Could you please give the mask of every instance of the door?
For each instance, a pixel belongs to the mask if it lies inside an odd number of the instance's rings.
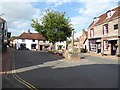
[[[111,44],[111,55],[116,55],[116,53],[117,47],[114,45],[118,42],[116,41],[112,41]]]
[[[43,45],[40,45],[40,49],[42,52],[42,49]]]
[[[101,53],[101,43],[98,43],[97,46],[98,48],[97,53]]]

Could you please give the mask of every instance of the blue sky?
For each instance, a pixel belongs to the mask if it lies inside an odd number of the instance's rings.
[[[12,36],[17,36],[24,32],[27,32],[29,28],[32,31],[30,32],[35,32],[33,28],[30,26],[32,18],[33,19],[37,19],[36,18],[41,19],[43,12],[44,14],[46,9],[50,9],[62,12],[66,12],[66,17],[70,17],[71,23],[72,23],[74,28],[76,32],[75,34],[75,38],[79,37],[81,34],[82,29],[86,29],[86,31],[91,22],[92,22],[93,18],[98,16],[103,13],[104,13],[108,10],[118,6],[118,4],[119,0],[95,0],[97,1],[91,0],[77,0],[77,2],[74,2],[74,0],[45,0],[47,1],[39,0],[5,0],[1,0],[0,3],[0,14],[4,13],[5,15],[0,17],[5,18],[8,23],[8,31],[12,32]]]

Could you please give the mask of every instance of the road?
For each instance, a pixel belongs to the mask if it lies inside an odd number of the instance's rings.
[[[12,75],[11,72],[7,72],[10,73],[8,76],[12,83],[16,85],[16,88],[28,88],[32,87],[36,89],[37,88],[117,88],[118,86],[118,67],[117,60],[113,59],[109,59],[95,56],[88,55],[86,54],[82,54],[81,57],[85,57],[86,60],[78,61],[74,62],[70,62],[64,61],[60,58],[54,57],[56,56],[52,54],[47,52],[31,51],[18,50],[18,51],[15,50],[12,61],[11,60],[12,66],[11,70],[15,69]],[[25,82],[29,83],[31,85],[26,84]]]

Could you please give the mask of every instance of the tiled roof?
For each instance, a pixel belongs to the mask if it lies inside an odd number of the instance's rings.
[[[2,18],[0,18],[0,23],[3,22],[7,22]]]
[[[42,34],[36,33],[23,33],[17,38],[22,39],[30,39],[41,40],[45,40],[45,39]]]
[[[90,27],[94,27],[94,26],[105,22],[109,20],[111,20],[115,18],[120,16],[120,6],[117,7],[111,10],[116,12],[109,18],[107,18],[107,14],[105,13],[101,14],[103,15],[98,16],[99,19],[95,24],[94,21],[88,26]]]

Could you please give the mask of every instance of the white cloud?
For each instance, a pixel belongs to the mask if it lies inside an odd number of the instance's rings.
[[[10,18],[9,20],[23,19],[26,20],[30,19],[34,16],[33,15],[40,13],[39,12],[37,9],[33,8],[31,4],[30,3],[26,3],[24,2],[20,3],[16,2],[17,3],[13,2],[15,3],[6,2],[8,3],[1,3],[1,6],[0,6],[2,9],[1,8],[0,12],[2,12],[6,15],[5,16],[7,19]]]
[[[79,15],[80,14],[84,13],[85,9],[86,8],[80,8],[78,11]]]
[[[42,0],[1,0],[0,2],[37,2]]]
[[[32,19],[39,18],[41,15],[40,9],[37,9],[33,7],[32,6],[30,3],[26,2],[20,2],[22,3],[14,2],[1,2],[0,5],[0,12],[4,13],[4,14],[3,18],[6,19],[6,20],[8,24],[8,31],[13,32],[12,36],[13,34],[17,34],[17,36],[20,32],[22,28],[23,29],[27,31],[28,29],[29,27],[30,29],[31,21]]]
[[[63,4],[70,2],[74,2],[74,0],[46,0],[45,2],[50,4],[54,4],[55,8],[56,7]]]

